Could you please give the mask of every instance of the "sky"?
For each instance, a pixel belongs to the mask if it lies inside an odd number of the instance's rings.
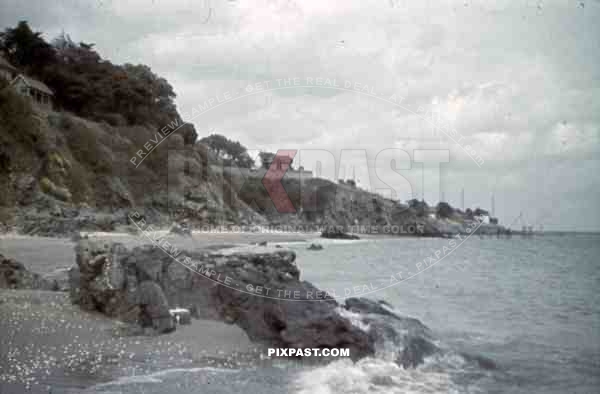
[[[201,137],[220,132],[253,150],[298,149],[298,162],[315,171],[315,158],[322,158],[321,176],[332,178],[356,178],[361,186],[405,200],[416,196],[434,204],[442,198],[455,206],[491,208],[494,195],[494,214],[503,224],[543,226],[545,230],[600,231],[600,2],[596,0],[576,1],[410,0],[143,0],[121,1],[61,0],[54,1],[0,0],[0,21],[5,28],[25,19],[49,40],[64,31],[76,41],[94,42],[99,53],[114,63],[145,63],[174,86],[179,110],[196,128]],[[248,91],[252,92],[192,118],[192,110],[207,99]]]

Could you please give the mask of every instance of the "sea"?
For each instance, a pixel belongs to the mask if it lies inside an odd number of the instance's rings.
[[[199,368],[164,370],[147,375],[124,378],[92,387],[86,393],[190,393],[198,394],[271,393],[322,394],[345,393],[493,393],[593,394],[600,393],[600,234],[546,234],[526,237],[498,238],[472,236],[450,247],[450,239],[418,238],[385,238],[354,241],[316,240],[324,246],[323,250],[311,251],[304,242],[285,244],[296,252],[303,279],[340,296],[362,296],[388,302],[397,314],[418,318],[433,331],[438,346],[448,352],[427,358],[420,367],[404,370],[387,357],[373,357],[354,362],[346,358],[318,366],[283,359],[237,369]],[[459,354],[468,354],[492,360],[496,368],[478,368]]]

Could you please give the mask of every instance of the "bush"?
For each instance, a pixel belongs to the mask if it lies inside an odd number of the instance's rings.
[[[109,125],[113,127],[119,127],[127,125],[127,119],[123,115],[116,113],[100,113],[94,115],[94,120],[101,122],[105,122]]]
[[[0,83],[0,126],[3,132],[0,135],[0,145],[24,144],[39,152],[46,144],[44,135],[40,130],[39,122],[34,118],[34,114],[30,101],[21,96],[17,93],[4,82]]]
[[[65,188],[60,187],[55,185],[51,180],[44,176],[40,181],[40,186],[43,192],[63,201],[71,201],[71,193]]]
[[[102,150],[100,141],[94,130],[90,128],[82,122],[75,122],[69,116],[63,115],[61,123],[69,147],[75,159],[81,163],[85,163],[89,165],[92,171],[105,174],[112,173],[112,164],[108,155]]]
[[[437,206],[437,216],[440,218],[450,218],[454,213],[454,209],[446,202],[439,202]]]
[[[68,178],[67,183],[68,187],[71,192],[72,196],[72,201],[77,204],[88,202],[90,195],[90,180],[88,175],[82,166],[77,162],[75,162],[70,169]]]

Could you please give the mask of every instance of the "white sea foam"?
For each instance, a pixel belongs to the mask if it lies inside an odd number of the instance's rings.
[[[361,314],[349,311],[341,307],[336,308],[336,310],[339,315],[349,320],[351,324],[360,329],[366,332],[370,329],[370,326],[362,321],[362,316]]]
[[[367,358],[354,363],[348,359],[340,360],[325,366],[301,373],[293,383],[292,392],[299,394],[335,394],[340,393],[367,394],[411,394],[458,393],[448,374],[435,372],[426,372],[419,369],[403,369],[393,362],[372,358]]]
[[[116,380],[96,385],[92,388],[98,388],[114,386],[121,386],[133,384],[151,384],[162,383],[164,378],[167,378],[171,375],[179,373],[194,373],[198,372],[211,373],[233,373],[239,370],[210,367],[202,367],[198,368],[176,368],[168,369],[144,375],[127,376],[121,377]]]
[[[135,236],[130,233],[124,232],[112,232],[92,231],[88,232],[86,231],[82,231],[78,234],[83,237],[85,237],[86,236],[90,238],[101,237],[130,237]],[[159,233],[161,232],[156,232]],[[169,232],[164,232],[167,233]]]

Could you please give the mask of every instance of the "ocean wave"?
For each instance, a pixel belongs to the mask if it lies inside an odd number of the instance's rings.
[[[363,322],[363,315],[359,313],[352,312],[342,307],[337,307],[336,311],[339,315],[349,320],[352,325],[360,329],[365,332],[369,332],[370,325]]]
[[[403,369],[393,362],[375,358],[366,358],[355,363],[348,359],[336,361],[326,366],[303,372],[295,379],[291,391],[297,394],[335,394],[339,393],[366,394],[410,394],[459,393],[458,389],[453,385],[449,374],[441,372],[428,372],[418,369]]]
[[[97,389],[101,389],[114,386],[123,386],[135,384],[156,384],[163,383],[163,381],[178,374],[203,372],[206,373],[232,373],[237,372],[237,370],[211,367],[199,367],[197,368],[177,368],[167,369],[143,375],[127,376],[120,377],[113,381],[98,384],[92,387],[92,390]]]

